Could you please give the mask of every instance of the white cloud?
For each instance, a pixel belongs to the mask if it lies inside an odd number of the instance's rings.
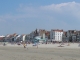
[[[75,1],[71,2],[63,3],[57,4],[53,4],[45,6],[41,6],[40,8],[45,11],[49,12],[53,12],[51,13],[55,12],[59,14],[62,13],[60,14],[65,14],[74,16],[75,18],[79,18],[80,19],[79,15],[80,17],[80,3],[76,3]]]
[[[74,18],[79,18],[80,14],[80,10],[79,6],[80,8],[80,3],[76,3],[75,1],[71,2],[63,3],[57,4],[53,4],[44,6],[36,7],[31,6],[33,5],[27,6],[23,4],[20,4],[20,6],[17,10],[16,12],[19,12],[17,13],[19,14],[15,13],[15,15],[10,14],[2,16],[7,19],[12,19],[10,18],[14,19],[25,18],[34,18],[32,17],[36,18],[40,18],[38,17],[43,18],[48,18],[49,19],[50,18],[55,19],[53,18],[56,14],[56,17],[60,15],[60,14],[64,16],[65,15],[70,15],[76,17]]]
[[[11,12],[13,13],[8,14],[0,15],[0,26],[2,27],[2,31],[5,30],[5,26],[7,30],[11,28],[12,30],[16,29],[15,32],[17,29],[17,33],[19,29],[21,33],[21,30],[20,30],[22,27],[22,31],[25,32],[26,32],[26,28],[29,32],[30,31],[33,30],[38,27],[38,28],[51,29],[55,28],[54,29],[56,28],[59,29],[57,28],[62,29],[66,29],[64,30],[71,29],[79,29],[80,22],[79,24],[80,20],[80,3],[77,3],[73,1],[73,2],[62,3],[58,4],[54,4],[43,6],[34,7],[33,5],[27,5],[21,4],[19,8],[15,9],[16,11]],[[29,27],[30,30],[27,29]],[[4,25],[3,27],[1,26]],[[6,31],[5,32],[6,34]]]
[[[22,13],[24,14],[20,15],[17,16],[20,16],[20,19],[22,15],[23,19],[25,15],[25,18],[31,17],[29,18],[33,17],[32,18],[34,17],[35,18],[40,18],[49,19],[50,16],[52,19],[56,19],[54,18],[56,14],[56,17],[60,15],[62,16],[66,15],[67,16],[75,17],[76,19],[80,19],[79,15],[80,17],[80,10],[79,6],[80,8],[80,3],[76,3],[74,0],[73,2],[69,2],[57,4],[53,4],[44,6],[34,7],[32,5],[28,6],[21,4],[19,8],[18,7],[17,12]]]
[[[48,10],[55,11],[53,10],[58,11],[63,10],[61,11],[68,9],[66,10],[71,10],[75,8],[79,8],[80,7],[80,3],[77,3],[73,1],[73,2],[62,3],[58,4],[53,4],[45,6],[41,6],[41,9],[46,10]]]
[[[32,20],[30,19],[35,20],[42,20],[40,21],[46,20],[45,23],[47,26],[46,21],[48,24],[48,22],[52,24],[49,26],[54,25],[56,26],[57,24],[55,23],[59,23],[61,24],[58,24],[62,26],[63,24],[63,28],[65,26],[69,26],[70,24],[69,20],[70,21],[71,21],[75,19],[75,22],[80,20],[80,3],[76,3],[75,1],[71,2],[57,4],[53,4],[44,6],[35,7],[31,6],[33,5],[27,6],[23,4],[20,4],[20,6],[17,10],[16,12],[18,13],[14,13],[14,16],[12,12],[12,14],[8,14],[0,17],[0,21],[1,19],[4,20],[16,20],[14,21],[21,20],[25,20],[23,19],[27,20],[29,19]]]

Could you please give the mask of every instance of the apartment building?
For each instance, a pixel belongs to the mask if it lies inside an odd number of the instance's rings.
[[[67,33],[67,35],[69,42],[79,42],[80,40],[80,31],[74,30],[68,30]]]
[[[5,38],[6,37],[2,35],[1,37],[0,35],[0,42],[4,42]]]
[[[52,41],[56,41],[61,42],[62,40],[63,30],[55,29],[53,30],[51,30],[50,33],[50,39],[52,39]]]
[[[46,31],[47,30],[41,29],[40,28],[38,34],[39,32],[39,37],[40,35],[42,39],[45,39],[45,35]]]
[[[67,31],[64,31],[62,37],[62,41],[64,42],[68,42],[69,40],[67,36]]]

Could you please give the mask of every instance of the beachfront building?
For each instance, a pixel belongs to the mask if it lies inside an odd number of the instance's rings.
[[[76,30],[69,30],[63,33],[63,39],[62,37],[63,42],[80,42],[80,31]]]
[[[9,34],[5,36],[5,41],[8,42],[16,42],[19,36],[18,34],[14,33],[15,34],[10,34],[9,36]]]
[[[31,40],[35,38],[37,36],[39,36],[38,29],[35,30],[30,33],[30,38]]]
[[[64,42],[68,42],[69,40],[67,37],[67,31],[64,31],[62,37],[62,41]]]
[[[37,42],[42,43],[47,41],[49,37],[49,31],[47,31],[44,29],[40,29],[38,30],[37,31],[38,35],[34,37],[34,40],[33,41]]]
[[[39,35],[40,37],[41,35],[41,38],[45,39],[45,35],[46,31],[43,29],[39,29],[39,33],[38,31]]]
[[[71,42],[79,42],[80,40],[80,31],[74,30],[68,30],[67,33],[67,37],[70,43]]]
[[[24,34],[22,36],[22,41],[26,41],[25,37],[27,36]]]
[[[46,31],[46,33],[45,34],[47,39],[50,39],[50,31]]]
[[[49,39],[50,37],[50,32],[45,30],[46,29],[36,29],[36,30],[31,32],[30,34],[30,38],[33,39],[37,36],[41,36],[41,38],[45,39]]]
[[[75,30],[68,30],[67,33],[67,37],[70,43],[71,42],[75,42],[76,41],[76,37],[77,31]]]
[[[61,42],[62,40],[63,30],[55,29],[53,30],[51,30],[50,33],[50,39],[52,39],[52,41]]]
[[[76,37],[78,43],[79,41],[80,43],[80,31],[77,31],[77,37],[76,35],[77,39]]]
[[[30,34],[30,39],[33,39],[35,35],[33,30]]]
[[[34,37],[39,36],[38,30],[37,28],[34,32]]]
[[[5,36],[1,35],[0,38],[0,42],[4,42],[5,40]]]
[[[46,31],[44,29],[41,29],[37,30],[38,35],[34,37],[34,40],[32,41],[42,43],[47,39],[45,39],[46,35],[45,36]]]
[[[46,37],[45,36],[46,40],[46,43],[51,43],[52,42],[50,38],[50,31],[46,31],[45,35]]]

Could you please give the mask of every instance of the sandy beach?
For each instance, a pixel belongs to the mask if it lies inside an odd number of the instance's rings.
[[[40,47],[45,45],[40,45],[38,49],[35,47],[29,47],[32,45],[28,46],[28,50],[27,48],[23,48],[23,46],[0,46],[0,60],[80,60],[80,48],[79,47],[75,48],[71,48],[67,47],[66,48],[62,47],[54,47],[59,45],[60,44],[57,45],[56,43],[53,47],[54,48],[47,48],[51,45],[46,46],[46,48],[41,47],[43,48]],[[77,46],[76,44],[75,46]]]

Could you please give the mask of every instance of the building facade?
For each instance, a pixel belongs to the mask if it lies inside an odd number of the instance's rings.
[[[67,31],[64,31],[62,37],[62,41],[64,42],[68,42],[69,40],[67,36]]]
[[[61,42],[62,40],[63,30],[55,29],[57,30],[51,30],[50,35],[50,39],[52,39],[52,41],[56,41]]]

